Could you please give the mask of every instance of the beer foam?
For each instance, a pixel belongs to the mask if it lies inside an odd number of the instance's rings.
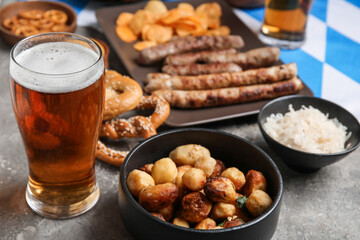
[[[13,79],[21,85],[25,87],[36,91],[50,93],[62,93],[76,91],[88,87],[100,78],[104,70],[104,65],[103,61],[98,61],[99,56],[92,50],[84,46],[78,44],[67,42],[51,42],[39,44],[21,52],[14,58],[17,63],[10,61],[10,74]]]

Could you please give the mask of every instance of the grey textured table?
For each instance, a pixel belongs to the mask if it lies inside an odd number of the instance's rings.
[[[99,161],[96,164],[96,172],[101,191],[100,199],[96,206],[89,212],[76,218],[65,220],[50,220],[37,215],[30,210],[25,201],[24,195],[26,186],[28,173],[26,156],[12,109],[9,91],[8,69],[10,47],[0,40],[0,162],[0,239],[52,239],[56,240],[69,239],[132,239],[124,227],[118,211],[117,197],[119,173],[119,169]],[[277,230],[272,239],[360,239],[360,148],[343,160],[312,174],[304,174],[295,172],[286,167],[274,152],[270,150],[262,137],[256,122],[256,116],[243,117],[199,126],[200,127],[216,129],[231,133],[244,138],[256,144],[267,152],[278,165],[284,180],[284,191],[280,217]],[[77,33],[105,40],[103,35],[92,29],[78,28]],[[117,57],[111,53],[110,58],[110,68],[125,72]],[[136,141],[121,141],[122,146],[128,149],[135,145]],[[161,127],[158,131],[165,131],[167,127]]]

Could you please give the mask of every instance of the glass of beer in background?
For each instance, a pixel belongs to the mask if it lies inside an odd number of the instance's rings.
[[[263,23],[261,27],[259,36],[260,40],[266,44],[275,46],[286,49],[293,49],[301,47],[305,41],[307,18],[313,0],[265,0],[265,14]]]
[[[95,205],[99,198],[99,191],[95,174],[95,153],[98,134],[102,119],[102,114],[104,103],[104,63],[100,47],[90,39],[79,35],[67,33],[45,33],[26,38],[15,45],[10,54],[10,85],[13,108],[25,148],[29,167],[29,179],[25,195],[28,205],[37,213],[48,218],[68,218],[84,213]]]

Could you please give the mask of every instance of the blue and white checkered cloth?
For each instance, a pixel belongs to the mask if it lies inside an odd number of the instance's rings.
[[[292,50],[282,50],[280,58],[284,63],[296,62],[298,67],[299,76],[310,88],[314,92],[315,96],[329,100],[342,106],[355,115],[360,121],[360,0],[314,0],[310,13],[307,27],[306,42],[300,49]],[[95,10],[103,6],[103,2],[95,1],[88,2],[83,0],[70,1],[72,0],[62,0],[74,7],[78,14],[78,26],[98,26],[95,14]],[[264,15],[264,8],[257,8],[255,9],[234,9],[235,14],[251,29],[258,34]]]

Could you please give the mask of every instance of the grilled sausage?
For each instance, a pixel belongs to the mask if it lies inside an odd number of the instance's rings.
[[[166,58],[164,62],[165,65],[184,65],[192,63],[204,63],[204,59],[208,56],[215,54],[236,53],[236,49],[232,48],[228,48],[230,49],[218,50],[210,50],[195,52],[185,53],[181,54],[171,55],[167,57]]]
[[[243,39],[239,36],[232,35],[226,36],[205,36],[196,36],[198,37],[191,36],[181,37],[169,42],[157,45],[153,47],[146,48],[140,52],[138,59],[138,63],[145,65],[148,65],[161,60],[170,55],[184,52],[204,50],[211,49],[223,49],[234,48],[238,49],[243,47],[244,43]]]
[[[190,53],[178,54],[166,57],[165,64],[170,65],[184,65],[192,63],[235,63],[240,66],[244,69],[256,68],[260,67],[269,66],[275,63],[279,60],[280,52],[279,48],[273,47],[264,47],[250,50],[246,52],[238,52],[234,49],[225,50],[205,51]]]
[[[195,108],[210,107],[240,103],[242,103],[264,99],[268,99],[295,93],[303,88],[301,80],[296,77],[291,79],[269,84],[262,84],[247,86],[228,88],[205,90],[192,90],[188,91],[182,90],[159,90],[152,92],[152,95],[160,96],[169,102],[172,107],[183,108]]]
[[[147,76],[147,84],[144,91],[150,92],[161,89],[180,90],[201,90],[234,87],[264,83],[271,83],[286,79],[294,78],[297,74],[297,67],[295,63],[291,63],[267,68],[254,69],[241,72],[223,73],[194,76],[174,76],[162,73],[149,73]]]
[[[248,69],[262,67],[271,65],[275,63],[279,60],[280,51],[279,48],[273,47],[265,47],[263,48],[258,48],[250,50],[246,52],[240,53],[241,52],[233,53],[220,53],[209,55],[203,58],[203,62],[208,63],[229,63],[229,62],[238,64],[240,66],[244,69]]]
[[[200,64],[190,63],[192,64],[180,65],[166,65],[162,67],[162,72],[172,75],[180,75],[185,76],[209,74],[217,73],[232,72],[241,72],[242,68],[238,65],[234,63],[216,63],[204,64]]]

